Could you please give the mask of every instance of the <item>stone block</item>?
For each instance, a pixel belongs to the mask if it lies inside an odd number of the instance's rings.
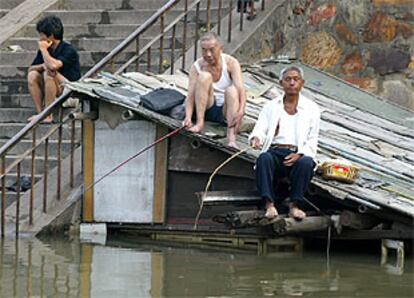
[[[284,47],[286,42],[285,40],[285,36],[283,32],[282,31],[278,31],[274,36],[274,52],[278,52],[280,50]]]
[[[368,23],[363,34],[364,40],[366,42],[372,43],[373,42],[390,42],[395,38],[397,34],[397,29],[399,24],[400,23],[393,18],[382,12],[376,12],[372,17]]]
[[[414,69],[414,57],[412,57],[410,62],[408,66],[409,69]]]
[[[308,24],[312,26],[318,26],[321,21],[329,19],[335,16],[337,11],[337,9],[336,5],[332,4],[325,4],[321,6],[320,6],[310,13],[310,15],[308,19]]]
[[[345,74],[353,74],[363,69],[364,67],[363,59],[361,53],[358,51],[354,51],[345,57],[345,59],[344,63],[341,68],[341,72]]]
[[[329,33],[325,32],[319,32],[310,35],[305,41],[301,50],[300,57],[304,63],[306,63],[320,69],[326,69],[335,65],[338,63],[342,56],[343,51],[338,45],[336,41]]]
[[[362,26],[366,23],[372,9],[372,5],[369,1],[353,0],[348,0],[346,1],[338,1],[338,10],[341,17],[340,19],[346,19],[346,23],[353,28],[358,28]]]
[[[403,70],[407,68],[411,60],[410,54],[403,50],[392,48],[375,48],[370,51],[370,57],[367,65],[373,67],[376,72],[382,75],[397,72]]]
[[[399,23],[398,26],[398,33],[399,33],[406,39],[407,39],[414,35],[414,24],[404,23]]]
[[[294,7],[292,11],[294,14],[299,15],[304,14],[311,4],[312,4],[313,0],[306,0],[305,4],[303,6],[299,5],[299,4]]]
[[[374,0],[372,1],[374,6],[380,6],[405,5],[412,5],[413,3],[413,1],[411,0]]]
[[[383,86],[383,90],[382,96],[389,99],[393,102],[410,109],[414,111],[414,89],[409,87],[401,81],[397,80],[393,80],[391,81],[384,81]]]
[[[376,79],[373,79],[369,77],[346,77],[342,79],[360,88],[372,93],[376,93],[378,90],[378,83]]]
[[[340,23],[335,25],[335,28],[339,38],[345,42],[352,45],[355,45],[359,43],[359,39],[358,36],[353,33],[348,26],[342,23]]]
[[[399,17],[404,21],[414,21],[414,14],[410,12],[405,12]]]

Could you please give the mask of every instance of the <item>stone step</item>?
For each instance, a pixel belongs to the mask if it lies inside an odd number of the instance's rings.
[[[78,38],[85,37],[126,37],[136,29],[138,28],[140,24],[64,24],[64,39]],[[31,37],[38,38],[38,33],[36,30],[36,24],[29,24],[22,30],[17,33],[14,37]],[[159,26],[153,26],[143,33],[143,37],[144,36],[154,37],[160,30]],[[188,22],[187,26],[189,30],[194,30],[195,24],[194,22]],[[176,31],[176,36],[178,37],[182,35],[182,26],[180,25]],[[171,37],[171,32],[168,32],[167,35]]]
[[[9,65],[2,65],[0,68],[0,77],[6,78],[0,81],[0,98],[2,95],[15,94],[24,94],[28,93],[27,84],[26,77],[27,79],[27,72],[28,66],[24,67]],[[90,69],[91,69],[91,65],[81,65],[81,73],[84,74]],[[158,65],[152,62],[151,71],[154,72],[158,72]],[[108,65],[101,70],[111,71],[111,65]],[[143,61],[145,61],[145,57],[143,55]],[[167,58],[167,54],[165,54],[165,58]],[[145,66],[147,64],[141,63]]]
[[[61,0],[51,7],[57,10],[63,9],[67,10],[76,9],[81,9],[85,10],[90,9],[124,10],[137,9],[142,9],[140,8],[157,10],[158,9],[168,2],[168,0],[127,0],[129,1],[121,0]],[[0,9],[12,9],[20,4],[26,0],[0,0]],[[207,1],[201,1],[200,7],[204,9],[207,5]],[[179,8],[184,7],[184,1],[182,1],[174,7]],[[228,6],[230,0],[222,0],[223,6]],[[213,4],[219,0],[213,0],[212,3]]]
[[[15,184],[17,180],[17,173],[15,172],[10,172],[12,173],[8,173],[5,178],[5,183],[6,187],[9,187]],[[43,174],[35,174],[35,180],[36,182],[43,178]],[[28,174],[21,174],[21,177],[24,176],[28,177],[31,181],[31,175],[30,173]],[[0,188],[1,186],[1,180],[0,182]],[[9,189],[8,191],[10,191]]]
[[[0,108],[0,121],[1,123],[10,122],[14,122],[16,123],[26,121],[27,118],[34,114],[34,110],[30,108]]]
[[[11,93],[9,94],[22,93],[27,93],[27,86],[24,87],[24,90],[21,90],[22,86],[19,80],[25,82],[27,78],[27,72],[29,65],[24,66],[6,65],[1,65],[0,70],[0,94],[6,94]],[[83,74],[87,72],[91,67],[89,66],[85,66],[81,65],[81,73]],[[18,84],[12,84],[15,80]]]
[[[29,108],[33,108],[34,110],[34,104],[30,95],[31,94],[0,94],[0,108],[14,108],[18,107]]]
[[[66,39],[66,41],[72,44],[78,51],[103,52],[108,52],[114,48],[124,40],[124,37],[100,37],[96,38],[84,37],[79,38],[74,38]],[[18,38],[12,38],[8,40],[6,45],[18,45],[24,50],[22,51],[13,52],[3,49],[1,52],[0,63],[5,64],[11,64],[6,62],[10,55],[23,53],[29,51],[35,51],[39,48],[37,42],[39,38],[16,37]],[[172,37],[167,35],[164,39],[164,48],[169,48],[172,44]],[[141,47],[149,43],[154,38],[149,36],[140,38]],[[194,36],[194,32],[188,30],[187,35],[187,44],[189,44]],[[134,42],[128,48],[127,46],[126,51],[134,51],[136,46]],[[177,36],[176,39],[176,46],[182,43],[182,38]],[[157,48],[160,46],[158,41],[154,43],[153,48]]]
[[[28,157],[21,161],[20,167],[21,175],[30,175],[32,167],[32,162],[30,157]],[[43,173],[44,167],[44,162],[45,160],[43,155],[37,155],[35,159],[35,173],[39,173],[39,174]],[[57,159],[55,156],[49,155],[48,160],[48,168],[51,169],[55,168],[57,164]],[[14,162],[18,156],[14,155],[6,155],[6,168]],[[17,168],[13,168],[12,171],[15,172],[17,171]]]
[[[119,36],[117,37],[127,36],[135,30],[138,26],[138,24],[68,24],[64,26],[64,38],[66,39],[76,37],[102,37]],[[38,33],[36,30],[36,24],[30,24],[14,36],[16,37],[38,37]]]
[[[31,64],[36,54],[36,51],[26,51],[24,52],[18,52],[14,53],[8,52],[0,52],[0,65],[2,64],[11,63],[17,67],[22,67],[26,66],[26,69]],[[80,64],[84,66],[88,66],[92,67],[103,58],[107,55],[107,52],[97,51],[80,51],[79,54],[80,60]],[[131,49],[127,48],[127,52],[123,53],[118,56],[117,60],[122,61],[126,61],[136,53],[131,51],[133,50],[131,45]],[[152,63],[158,63],[160,55],[160,50],[151,48],[151,59]],[[169,60],[172,50],[164,48],[163,53],[163,58]],[[96,45],[96,47],[99,47],[106,43],[109,47],[107,48],[112,49],[110,45],[114,42],[110,40],[105,40],[105,41]],[[181,52],[181,48],[176,48],[175,53],[176,59]],[[145,52],[140,60],[143,61],[147,61],[147,55]],[[90,48],[94,47],[93,46],[93,41],[88,41],[91,43]],[[167,46],[170,44],[163,43]]]
[[[27,122],[22,122],[20,123],[0,123],[0,138],[5,139],[10,139],[16,135],[21,129],[23,129]],[[37,128],[37,136],[42,136],[51,128],[51,124],[39,124]],[[69,139],[71,136],[71,130],[69,124],[63,124],[62,139]],[[80,124],[81,123],[77,122],[76,127],[77,127],[75,137],[75,139],[80,139],[81,132],[80,128]],[[50,140],[56,140],[58,137],[57,133],[55,133],[50,136]],[[32,138],[32,136],[29,132],[24,138],[24,139],[28,140]]]
[[[149,9],[156,10],[160,8],[168,2],[168,0],[127,0],[129,1],[121,0],[87,0],[89,1],[81,0],[61,0],[53,6],[56,9],[65,9],[69,10],[78,9],[78,10],[83,9],[83,10],[90,9],[124,10],[141,9]],[[175,8],[184,8],[184,1],[182,1],[176,5]],[[201,1],[200,8],[204,8],[207,7],[207,1]],[[230,0],[222,0],[222,6],[228,6]],[[213,6],[214,5],[218,6],[218,0],[214,0],[211,2]]]
[[[39,18],[52,14],[58,16],[62,21],[64,25],[69,24],[139,24],[143,23],[154,14],[154,10],[150,9],[141,9],[136,11],[130,10],[96,10],[92,11],[84,10],[58,11],[60,10],[49,10],[43,13]],[[179,9],[172,9],[165,17],[165,24],[169,24],[173,20],[177,18],[183,11]],[[213,7],[211,9],[211,14],[212,22],[215,23],[217,19],[217,8]],[[188,15],[188,20],[191,20],[195,18],[195,11],[191,11]],[[200,14],[200,19],[205,21],[206,15],[204,14]],[[222,15],[226,15],[226,10],[222,10]]]
[[[17,200],[17,194],[16,192],[7,190],[6,193],[5,197],[6,201],[6,205],[5,203],[6,208],[8,207]],[[22,196],[24,193],[25,192],[21,192],[20,196]]]
[[[14,155],[18,155],[22,154],[31,148],[32,144],[32,139],[25,139],[21,141],[10,150],[9,154]],[[58,148],[58,140],[54,139],[49,141],[48,147],[48,151],[51,156],[57,156]],[[71,147],[71,143],[69,139],[63,139],[61,145],[61,154],[66,156],[70,153]],[[36,155],[40,155],[44,154],[45,148],[44,142],[36,148]],[[4,145],[9,139],[0,139],[0,147]],[[77,147],[79,144],[79,139],[77,139],[73,145]]]

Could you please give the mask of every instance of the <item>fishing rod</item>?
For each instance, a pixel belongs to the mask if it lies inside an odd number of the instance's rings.
[[[105,178],[123,166],[130,161],[134,159],[143,153],[159,143],[170,137],[171,137],[181,131],[185,126],[184,126],[177,128],[169,133],[158,139],[153,142],[137,152],[137,153],[131,156],[116,166],[108,172],[95,181],[90,185],[82,192],[86,192],[96,185]]]
[[[213,178],[221,168],[222,168],[229,162],[233,159],[241,154],[245,153],[250,147],[250,146],[240,150],[232,155],[217,167],[209,177],[209,178],[204,191],[202,195],[202,197],[199,209],[194,222],[193,230],[197,230],[197,229],[199,218],[203,209],[204,204],[204,200],[207,194],[207,192],[211,184]]]

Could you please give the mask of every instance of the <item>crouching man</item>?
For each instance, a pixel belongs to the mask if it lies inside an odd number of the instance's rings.
[[[188,95],[185,102],[185,117],[183,124],[189,131],[196,132],[202,132],[205,120],[217,122],[228,127],[227,128],[228,145],[237,148],[236,140],[236,136],[240,128],[245,109],[246,97],[240,64],[234,57],[222,53],[223,45],[218,36],[214,32],[209,32],[201,37],[200,42],[202,53],[202,57],[195,61],[190,70],[189,79]],[[194,108],[196,112],[196,122],[194,126],[192,120]]]
[[[28,70],[28,88],[35,106],[36,114],[30,117],[28,121],[33,120],[42,110],[42,101],[46,107],[52,103],[63,91],[63,83],[68,80],[75,81],[81,77],[80,68],[79,55],[73,46],[63,40],[63,35],[64,29],[61,20],[55,16],[47,16],[36,23],[36,29],[39,34],[38,49],[37,54]],[[53,119],[52,113],[43,120],[44,123],[51,123]]]
[[[254,129],[249,138],[251,146],[256,149],[262,147],[261,152],[256,162],[256,181],[259,192],[265,203],[267,218],[275,218],[278,214],[275,204],[283,200],[278,189],[279,181],[285,177],[289,179],[290,184],[288,204],[289,208],[289,216],[299,220],[305,218],[307,214],[299,208],[303,202],[305,193],[314,173],[319,130],[320,114],[318,106],[312,101],[304,96],[300,92],[304,85],[303,69],[295,66],[290,66],[281,71],[279,79],[284,91],[284,95],[274,99],[266,104],[260,114]]]

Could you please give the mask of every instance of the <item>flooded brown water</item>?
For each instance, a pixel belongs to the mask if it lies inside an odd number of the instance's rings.
[[[0,246],[0,297],[192,297],[265,297],[269,296],[280,297],[414,297],[414,279],[412,259],[406,259],[404,268],[397,268],[391,264],[381,267],[379,254],[341,253],[331,252],[328,264],[324,252],[307,252],[294,256],[275,255],[271,256],[257,256],[251,253],[223,252],[219,250],[189,248],[148,243],[126,242],[114,239],[103,244],[80,243],[77,239],[68,240],[60,239],[24,240],[17,241],[3,240]]]

